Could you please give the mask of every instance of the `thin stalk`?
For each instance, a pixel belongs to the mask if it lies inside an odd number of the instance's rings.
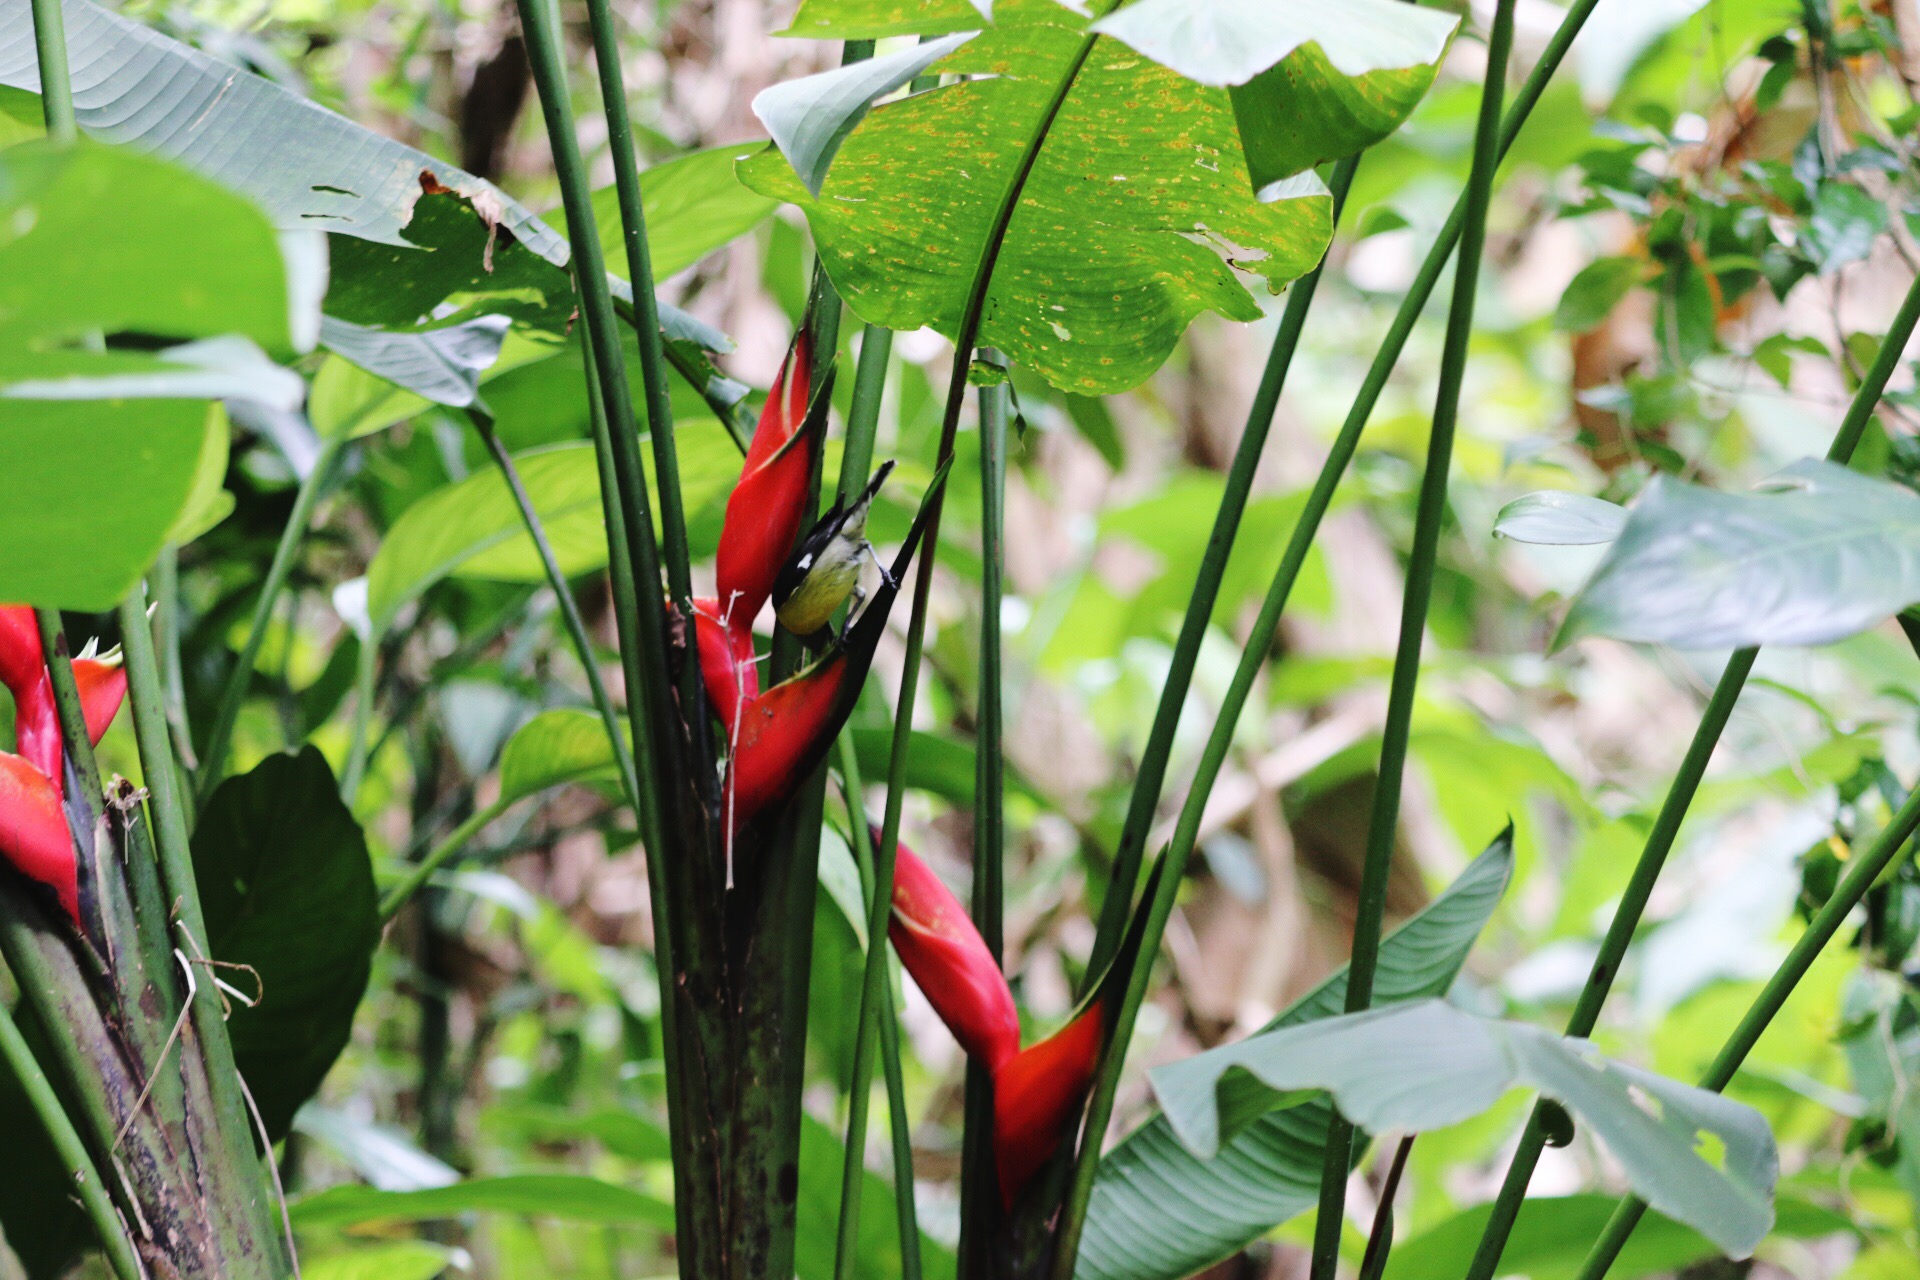
[[[893,331],[870,323],[863,328],[842,453],[840,494],[858,493],[859,489],[849,487],[846,477],[861,477],[861,488],[872,471],[878,420],[882,405],[893,337]]]
[[[331,477],[348,441],[342,438],[327,439],[307,475],[301,480],[289,518],[279,539],[250,622],[248,634],[226,682],[205,747],[197,788],[197,802],[202,807],[223,779],[231,736],[251,683],[259,653],[275,609],[321,495]]]
[[[80,797],[89,812],[97,815],[102,801],[102,787],[97,762],[88,731],[71,664],[71,656],[58,610],[35,608],[35,615],[45,662],[49,673],[68,765],[80,788]]]
[[[923,1270],[916,1205],[911,1123],[906,1108],[898,1016],[890,997],[880,1009],[881,1054],[888,1101],[896,1212],[901,1258],[901,1280],[922,1280]],[[889,961],[889,993],[894,988],[898,966]]]
[[[686,527],[653,273],[633,138],[617,41],[608,0],[586,0],[615,174],[615,190],[621,217],[631,286],[646,418],[651,436],[662,531],[661,549],[671,596],[684,613],[691,615],[691,586]]]
[[[1722,673],[1632,873],[1566,1029],[1568,1036],[1585,1036],[1591,1032],[1616,979],[1655,886],[1727,722],[1757,658],[1758,647],[1735,651]],[[1920,320],[1920,278],[1910,288],[1827,453],[1827,461],[1843,464],[1850,460]],[[1468,1275],[1469,1280],[1491,1280],[1547,1139],[1540,1108],[1536,1104],[1494,1204]]]
[[[159,871],[171,927],[185,931],[203,955],[211,954],[193,861],[188,824],[190,803],[174,761],[163,689],[149,620],[136,595],[130,595],[118,608],[130,707],[147,791]],[[251,1135],[249,1115],[234,1061],[220,994],[212,982],[197,982],[191,1013],[194,1032],[200,1041],[222,1133]],[[244,1149],[252,1152],[251,1136],[244,1139]],[[257,1179],[258,1169],[246,1171]]]
[[[369,764],[369,747],[371,720],[377,693],[376,678],[380,645],[377,636],[370,634],[362,638],[357,660],[348,755],[341,782],[341,797],[348,806],[353,804]]]
[[[77,139],[77,126],[73,102],[61,0],[32,0],[31,6],[44,117],[48,138],[59,143],[69,143]]]
[[[1392,672],[1354,929],[1345,1008],[1351,1014],[1371,1006],[1410,737],[1411,724],[1439,544],[1447,507],[1447,488],[1497,156],[1499,126],[1512,38],[1514,0],[1498,0],[1488,42],[1487,59],[1465,205],[1465,218],[1443,346],[1427,460],[1418,501],[1397,646]],[[1312,1256],[1312,1280],[1333,1280],[1338,1264],[1354,1129],[1337,1111],[1329,1119]]]
[[[1358,1280],[1378,1280],[1384,1272],[1393,1242],[1393,1206],[1416,1135],[1410,1134],[1403,1138],[1397,1146],[1380,1193],[1374,1221],[1358,1273]]]
[[[971,915],[991,955],[1000,964],[1004,947],[1004,867],[1005,847],[1002,648],[1001,613],[1004,576],[1004,497],[1010,389],[1005,383],[979,390],[982,567],[979,636],[979,687],[976,720],[976,764]],[[982,1261],[993,1246],[1000,1206],[993,1157],[993,1080],[984,1064],[969,1058],[965,1073],[961,1189],[960,1272],[964,1275],[984,1274]]]
[[[554,593],[567,631],[583,667],[593,701],[604,725],[628,801],[638,808],[640,794],[639,783],[626,732],[621,727],[617,711],[599,671],[592,640],[542,522],[512,458],[494,428],[492,417],[477,409],[469,409],[469,417],[499,469],[539,555],[550,588]]]
[[[190,795],[192,770],[197,767],[186,709],[180,639],[180,595],[177,545],[169,544],[162,548],[148,580],[149,596],[154,613],[153,622],[167,718],[172,736],[177,767]]]
[[[506,811],[516,798],[499,799],[477,811],[464,821],[439,844],[416,863],[405,878],[393,887],[382,899],[378,917],[383,925],[391,920],[400,910],[443,866],[456,857],[477,834]]]
[[[1699,1082],[1700,1087],[1717,1093],[1724,1090],[1809,969],[1882,875],[1914,854],[1913,835],[1920,826],[1920,788],[1918,784],[1865,854],[1852,859],[1844,876],[1734,1029]],[[1631,1196],[1623,1199],[1582,1267],[1578,1280],[1602,1280],[1648,1207],[1645,1201]]]

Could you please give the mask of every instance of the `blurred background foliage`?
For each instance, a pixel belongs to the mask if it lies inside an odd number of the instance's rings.
[[[1483,1010],[1560,1023],[1723,656],[1591,641],[1549,652],[1561,605],[1600,552],[1496,541],[1494,513],[1520,493],[1557,487],[1626,501],[1657,472],[1736,489],[1824,446],[1917,264],[1913,198],[1920,21],[1914,0],[1607,0],[1507,158],[1496,196],[1389,911],[1417,910],[1513,817],[1517,878],[1468,971]],[[297,1120],[283,1166],[311,1276],[636,1277],[671,1271],[659,1209],[669,1191],[642,858],[610,784],[585,783],[507,810],[381,949],[346,1057]],[[1064,395],[1019,372],[1007,528],[1008,970],[1031,1029],[1057,1026],[1085,959],[1129,780],[1279,302],[1261,324],[1201,320],[1145,386],[1103,401]],[[1147,1113],[1144,1070],[1256,1028],[1345,959],[1441,326],[1438,305],[1416,331],[1327,524],[1214,799],[1122,1093],[1121,1128]],[[1892,625],[1820,650],[1768,650],[1733,719],[1598,1039],[1607,1051],[1685,1080],[1698,1075],[1806,913],[1919,777],[1912,650]],[[1822,958],[1730,1090],[1766,1113],[1784,1147],[1781,1226],[1753,1264],[1713,1264],[1698,1236],[1648,1228],[1611,1274],[1920,1277],[1920,1007],[1907,973],[1920,932],[1920,877],[1910,866],[1875,891],[1865,928]],[[732,181],[731,158],[759,149],[754,92],[838,60],[837,46],[776,38],[792,7],[777,0],[650,0],[619,5],[645,163],[721,148],[649,180],[687,232],[663,295],[735,338],[728,374],[764,389],[802,310],[812,259],[804,222]],[[126,12],[497,183],[536,211],[558,204],[511,6],[490,0],[135,0]],[[583,705],[585,685],[528,548],[512,539],[420,592],[382,636],[370,770],[354,801],[379,868],[392,872],[497,796],[503,744],[542,709]],[[1397,300],[1465,179],[1483,46],[1463,39],[1413,120],[1362,164],[1214,619],[1175,755],[1168,821],[1300,501]],[[428,410],[362,442],[323,501],[237,731],[236,770],[309,739],[342,765],[360,643],[335,600],[411,510],[487,466],[465,424]],[[977,445],[962,432],[935,604],[904,837],[965,896],[979,577]],[[238,431],[227,471],[233,513],[182,551],[184,677],[195,723],[207,720],[294,497],[294,466],[270,433]],[[863,927],[851,857],[836,830],[823,857],[799,1239],[801,1280],[828,1276]],[[1411,1158],[1391,1276],[1458,1275],[1523,1110],[1516,1096],[1483,1118],[1421,1139]],[[963,1060],[910,982],[900,993],[923,1226],[934,1242],[953,1240]],[[1618,1181],[1604,1154],[1580,1136],[1543,1164],[1506,1269],[1539,1278],[1572,1275]],[[515,452],[586,438],[578,358],[561,355],[495,377],[485,395]],[[930,471],[949,346],[925,333],[899,335],[879,445],[917,486]],[[1904,371],[1856,466],[1920,481],[1920,399]],[[590,476],[575,585],[610,655],[611,630]],[[1208,1275],[1303,1276],[1300,1222]],[[709,553],[734,456],[711,419],[713,486],[689,513]],[[889,1276],[891,1210],[876,1184],[861,1274]],[[1561,16],[1549,0],[1522,0],[1518,72]],[[856,713],[869,778],[881,773],[888,711]],[[598,184],[612,179],[597,112],[581,112]],[[882,501],[875,541],[897,541],[911,511]],[[134,771],[124,722],[103,746],[108,763]],[[886,1171],[888,1136],[876,1122],[869,1167]],[[898,636],[881,651],[882,682],[898,673]],[[583,15],[561,4],[584,65]]]

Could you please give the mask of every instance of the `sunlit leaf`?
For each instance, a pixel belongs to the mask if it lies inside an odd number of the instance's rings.
[[[615,763],[605,727],[598,714],[578,709],[554,709],[539,714],[518,729],[502,751],[500,770],[500,801],[510,802],[562,783],[600,777],[613,778]]]

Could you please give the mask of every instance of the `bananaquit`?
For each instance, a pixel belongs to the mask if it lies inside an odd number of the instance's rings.
[[[790,631],[804,638],[818,640],[828,637],[833,613],[851,597],[856,611],[865,594],[858,585],[862,555],[872,558],[884,577],[887,571],[878,561],[864,534],[872,501],[895,464],[890,460],[881,465],[862,494],[848,507],[838,501],[802,539],[796,552],[777,577],[772,594],[777,620]]]

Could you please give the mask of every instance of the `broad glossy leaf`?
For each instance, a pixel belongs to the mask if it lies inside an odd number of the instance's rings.
[[[113,609],[151,564],[192,495],[207,428],[207,406],[188,400],[145,400],[103,404],[71,401],[39,402],[0,398],[0,476],[5,476],[5,496],[0,501],[0,600],[92,612]]]
[[[1165,0],[1137,0],[1096,21],[1094,27],[1203,85],[1233,88],[1232,99],[1253,187],[1258,191],[1317,164],[1356,153],[1394,132],[1427,93],[1458,23],[1452,13],[1385,0]]]
[[[1524,543],[1544,545],[1590,545],[1608,543],[1618,537],[1628,518],[1628,512],[1617,504],[1584,495],[1554,489],[1525,495],[1505,505],[1497,515],[1493,531],[1495,535]]]
[[[12,399],[98,401],[148,399],[247,400],[286,414],[296,410],[306,397],[307,385],[299,375],[271,361],[257,345],[235,334],[179,344],[148,353],[123,355],[112,349],[99,356],[80,356],[75,365],[137,366],[108,372],[76,372],[68,376],[24,378],[0,388],[0,394]]]
[[[229,421],[222,404],[212,403],[206,407],[206,426],[191,488],[181,514],[167,534],[166,541],[176,545],[185,545],[217,525],[235,508],[235,498],[224,487],[231,446]]]
[[[874,100],[899,88],[970,39],[976,33],[962,32],[923,42],[881,57],[871,58],[770,87],[756,96],[751,106],[778,148],[814,196],[818,196],[830,164],[842,143],[868,111]]]
[[[1087,61],[1036,161],[994,272],[981,339],[1066,390],[1095,394],[1125,390],[1152,374],[1196,315],[1210,310],[1245,321],[1261,313],[1241,278],[1275,290],[1318,263],[1329,237],[1330,199],[1309,174],[1265,204],[1253,198],[1226,92],[1196,84],[1105,37]],[[1086,20],[1051,0],[1013,0],[996,6],[995,25],[932,69],[981,77],[875,107],[843,143],[817,198],[772,149],[742,164],[743,181],[804,210],[828,270],[848,303],[864,320],[900,330],[929,326],[954,337],[998,207],[1061,75],[1083,40]]]
[[[1154,1089],[1182,1142],[1204,1158],[1216,1152],[1225,1124],[1272,1107],[1290,1107],[1319,1091],[1330,1092],[1342,1113],[1364,1129],[1418,1131],[1448,1127],[1479,1115],[1514,1087],[1533,1088],[1563,1104],[1618,1159],[1635,1191],[1668,1216],[1692,1226],[1730,1254],[1747,1257],[1771,1227],[1779,1156],[1765,1119],[1746,1105],[1603,1058],[1588,1044],[1526,1024],[1477,1017],[1435,998],[1276,1030],[1152,1071]],[[1721,1168],[1709,1163],[1695,1149],[1706,1134],[1725,1150]]]
[[[1500,1259],[1502,1275],[1525,1275],[1531,1280],[1574,1280],[1619,1201],[1615,1196],[1588,1193],[1555,1197],[1539,1196],[1526,1199]],[[1385,1271],[1385,1280],[1418,1280],[1466,1275],[1490,1214],[1490,1205],[1482,1204],[1466,1210],[1394,1246]],[[1721,1253],[1713,1243],[1695,1231],[1656,1213],[1645,1217],[1607,1273],[1611,1280],[1632,1280],[1657,1273],[1672,1272]],[[1852,1226],[1845,1215],[1801,1199],[1782,1196],[1777,1203],[1777,1218],[1772,1238],[1812,1239],[1848,1232]]]
[[[449,573],[499,581],[542,582],[546,576],[509,489],[497,470],[489,468],[432,494],[414,505],[390,528],[369,568],[369,611],[375,628],[384,630],[400,607]],[[606,564],[606,540],[595,451],[591,442],[573,442],[526,451],[514,460],[561,568],[569,576],[594,570]],[[683,495],[689,512],[696,514],[724,497],[739,474],[740,457],[718,423],[708,420],[677,424]],[[695,553],[711,553],[711,541]]]
[[[651,261],[656,280],[671,277],[766,220],[777,203],[741,185],[735,173],[735,160],[757,148],[750,143],[691,152],[650,167],[638,175]],[[617,190],[610,186],[593,193],[593,204],[603,250],[609,263],[625,264],[626,250]],[[564,215],[558,209],[549,214],[557,228],[565,229]]]
[[[612,1226],[649,1226],[668,1232],[675,1226],[673,1206],[657,1198],[616,1184],[581,1175],[535,1174],[474,1179],[444,1187],[405,1192],[386,1192],[363,1186],[340,1186],[298,1199],[289,1207],[295,1227],[345,1227],[374,1222],[427,1221],[453,1217],[469,1212],[492,1212]]]
[[[297,754],[277,754],[216,788],[193,833],[193,853],[212,954],[225,964],[250,967],[220,975],[245,993],[257,974],[258,1004],[235,1009],[228,1023],[236,1059],[269,1132],[277,1139],[287,1132],[297,1109],[312,1096],[348,1041],[355,1012],[368,982],[379,930],[373,872],[363,833],[339,798],[338,785],[323,756],[309,744]]]
[[[615,764],[604,724],[595,712],[566,708],[544,711],[519,728],[503,749],[500,768],[500,798],[503,803],[517,800],[562,783],[614,776]]]
[[[1869,478],[1828,462],[1804,461],[1779,474],[1762,492],[1724,493],[1656,476],[1635,505],[1617,540],[1573,602],[1556,643],[1587,635],[1696,648],[1825,644],[1871,627],[1920,599],[1920,496],[1896,484]]]
[[[803,1115],[799,1151],[799,1200],[797,1211],[794,1270],[800,1280],[833,1280],[844,1146],[830,1130],[812,1117]],[[897,1280],[901,1273],[898,1224],[892,1186],[870,1171],[862,1175],[860,1223],[853,1274],[859,1280]],[[920,1244],[925,1280],[952,1280],[956,1273],[955,1254],[922,1232]]]
[[[1075,1274],[1077,1280],[1178,1280],[1228,1255],[1316,1203],[1329,1108],[1323,1100],[1261,1116],[1225,1141],[1216,1157],[1202,1161],[1182,1146],[1165,1117],[1157,1115],[1123,1140],[1102,1160]],[[1479,856],[1441,896],[1383,940],[1375,996],[1383,1004],[1444,994],[1504,893],[1514,862],[1510,830]],[[1343,968],[1278,1016],[1267,1029],[1300,1025],[1339,1014],[1345,1004],[1347,971]]]

